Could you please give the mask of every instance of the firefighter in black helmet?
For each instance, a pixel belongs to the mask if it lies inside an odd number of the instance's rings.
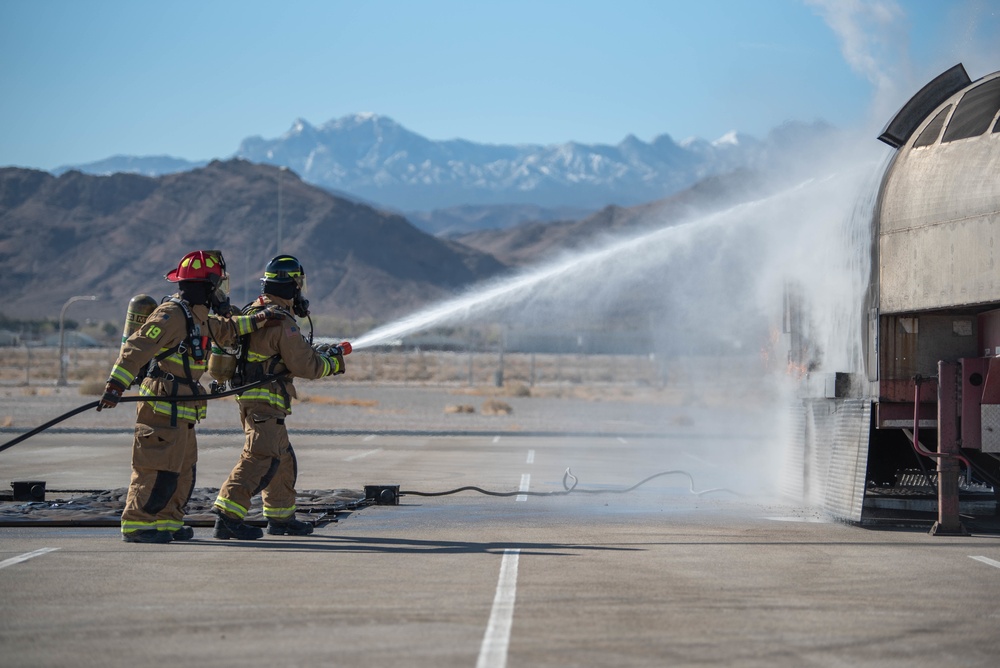
[[[292,377],[315,379],[345,373],[343,354],[336,350],[323,352],[313,347],[302,333],[295,318],[308,316],[308,303],[304,295],[306,280],[304,268],[294,256],[280,254],[267,264],[262,279],[262,295],[246,310],[251,314],[261,309],[276,308],[283,315],[279,326],[255,331],[246,338],[243,368],[237,370],[245,384],[270,376],[276,377],[272,382],[242,393],[238,398],[241,420],[245,434],[245,444],[238,462],[221,488],[214,505],[217,516],[214,533],[215,538],[252,540],[263,536],[262,530],[244,523],[253,495],[261,493],[268,535],[307,535],[313,532],[312,525],[295,519],[297,465],[295,454],[289,442],[285,419],[291,412],[292,399],[297,397]]]

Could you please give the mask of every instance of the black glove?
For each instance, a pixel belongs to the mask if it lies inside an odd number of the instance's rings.
[[[339,344],[325,343],[314,344],[313,347],[317,352],[323,355],[328,355],[335,354],[346,355],[352,352],[352,346],[348,341],[344,341]]]
[[[108,380],[104,393],[97,407],[97,412],[105,408],[114,408],[118,404],[125,389],[117,380]]]
[[[344,357],[339,348],[335,346],[332,346],[322,355],[327,358],[331,365],[331,368],[335,369],[330,375],[339,375],[345,373],[345,366]]]

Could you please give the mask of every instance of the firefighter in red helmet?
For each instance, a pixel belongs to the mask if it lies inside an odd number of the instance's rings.
[[[245,444],[239,460],[220,490],[214,506],[217,518],[214,531],[215,538],[252,540],[263,536],[262,530],[244,523],[254,495],[261,494],[268,533],[274,535],[307,535],[313,532],[312,525],[295,519],[297,464],[285,425],[285,419],[291,412],[291,399],[297,396],[292,381],[293,377],[312,379],[345,373],[344,354],[350,350],[313,347],[300,331],[294,316],[308,316],[308,302],[304,297],[305,273],[297,258],[280,254],[267,264],[262,280],[262,294],[248,310],[277,308],[282,315],[280,326],[257,331],[247,337],[245,366],[241,373],[244,384],[269,375],[277,377],[273,381],[240,394],[238,400],[245,437]]]
[[[192,527],[183,525],[186,505],[194,488],[197,447],[194,426],[206,415],[206,401],[202,399],[180,402],[166,401],[159,397],[188,396],[197,397],[207,393],[198,381],[206,369],[211,339],[225,346],[241,336],[277,320],[274,312],[232,316],[228,296],[228,278],[222,253],[216,250],[200,250],[188,254],[164,278],[178,285],[178,292],[167,298],[149,315],[144,324],[124,341],[97,409],[114,408],[124,392],[140,377],[139,395],[149,399],[137,403],[137,416],[132,449],[132,473],[121,524],[123,541],[140,543],[166,543],[172,540],[190,540],[193,536]]]

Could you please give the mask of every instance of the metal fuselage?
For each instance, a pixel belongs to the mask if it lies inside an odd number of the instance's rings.
[[[824,490],[827,509],[849,521],[861,521],[867,494],[899,485],[903,472],[921,467],[924,479],[945,460],[947,473],[968,469],[996,491],[1000,480],[1000,71],[971,82],[960,64],[928,83],[893,118],[879,138],[897,150],[883,176],[871,228],[871,272],[866,307],[867,338],[864,375],[852,399],[837,398],[838,408],[827,409],[821,401],[806,410],[837,412],[850,408],[827,425],[830,436],[806,434],[806,458],[828,450],[831,469]],[[957,519],[958,487],[948,492]],[[809,414],[806,423],[823,417]]]

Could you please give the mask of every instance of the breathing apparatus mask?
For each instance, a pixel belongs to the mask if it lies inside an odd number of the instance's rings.
[[[216,314],[224,317],[232,314],[232,307],[229,296],[230,291],[228,274],[224,274],[222,278],[217,282],[213,282],[212,289],[209,299],[209,305],[212,311]]]
[[[309,301],[300,294],[293,299],[293,313],[298,317],[305,317],[309,316]]]

